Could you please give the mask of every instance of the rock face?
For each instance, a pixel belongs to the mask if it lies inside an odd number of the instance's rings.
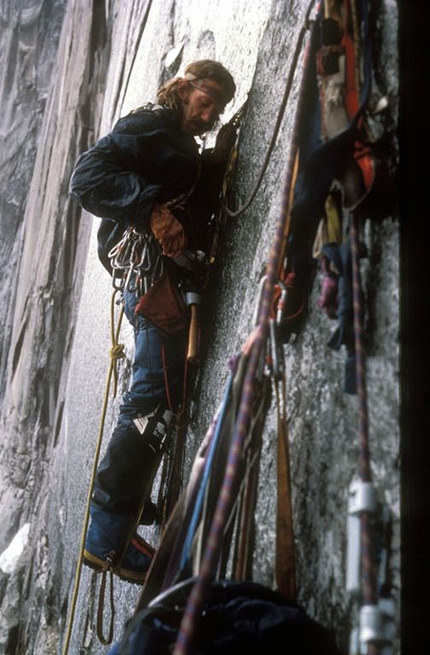
[[[1,6],[0,60],[4,73],[0,88],[1,190],[1,257],[0,448],[0,554],[31,524],[23,551],[0,570],[0,653],[46,655],[60,652],[64,642],[109,363],[111,282],[97,259],[95,237],[98,221],[78,210],[68,197],[68,181],[77,156],[130,110],[154,98],[159,85],[194,59],[220,59],[237,80],[238,92],[225,121],[250,97],[242,138],[235,193],[238,206],[251,196],[273,133],[298,37],[308,5],[303,2],[169,0],[79,2],[25,0],[18,11]],[[334,351],[326,346],[335,325],[317,306],[322,277],[316,275],[305,325],[297,338],[284,346],[298,593],[298,599],[311,616],[335,631],[340,645],[344,648],[357,618],[356,608],[344,588],[348,488],[358,474],[358,400],[343,392],[344,350]],[[266,174],[249,209],[227,225],[211,303],[211,320],[205,335],[205,354],[192,392],[184,478],[220,400],[229,373],[229,359],[239,352],[250,333],[262,271],[267,261],[281,201],[297,98],[299,68]],[[393,518],[390,563],[394,598],[397,602],[400,589],[399,524],[400,520],[399,443],[399,235],[394,211],[366,223],[364,237],[368,254],[362,265],[366,305],[366,373],[371,464],[377,491]],[[274,585],[277,416],[273,398],[264,433],[258,493],[254,580],[270,586]],[[389,98],[387,162],[390,168],[395,164],[398,72],[396,66],[397,8],[393,0],[382,0],[372,16],[376,96]],[[94,636],[97,579],[83,570],[70,644],[70,653],[102,653],[106,650]],[[133,335],[124,325],[122,340],[127,346],[116,399],[110,401],[105,422],[105,440],[114,421],[119,398],[128,383]],[[138,590],[118,582],[115,591],[115,632],[116,636],[136,604]],[[145,534],[155,545],[159,535],[154,527]]]

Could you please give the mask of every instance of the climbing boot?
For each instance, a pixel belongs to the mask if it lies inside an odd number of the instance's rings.
[[[148,570],[155,552],[154,548],[138,535],[134,535],[127,545],[126,541],[134,518],[127,515],[120,515],[107,512],[93,504],[90,509],[91,519],[85,542],[83,558],[83,563],[96,570],[101,571],[110,569],[122,579],[132,583],[144,584]]]

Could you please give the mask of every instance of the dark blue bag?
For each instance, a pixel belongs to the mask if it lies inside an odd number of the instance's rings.
[[[240,651],[262,655],[284,655],[288,653],[297,653],[325,655],[336,655],[337,651],[332,638],[326,629],[310,618],[300,606],[289,602],[278,593],[257,583],[224,580],[212,582],[209,586],[207,598],[197,624],[190,655],[237,655]],[[171,655],[177,636],[193,579],[179,584],[157,597],[145,608],[141,610],[128,622],[122,640],[111,648],[108,655]]]

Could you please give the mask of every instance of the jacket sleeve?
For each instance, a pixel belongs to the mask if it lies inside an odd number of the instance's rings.
[[[139,171],[139,159],[146,158],[148,166],[149,155],[145,155],[145,149],[138,155],[136,151],[136,138],[130,138],[113,133],[99,140],[94,146],[79,157],[70,181],[69,192],[74,201],[95,216],[112,219],[125,225],[148,225],[150,214],[160,192],[161,185],[149,182]],[[141,136],[140,141],[144,142],[145,138]]]
[[[178,119],[171,110],[164,109],[160,112],[143,109],[135,111],[118,121],[111,133],[101,139],[91,148],[79,157],[70,181],[69,190],[71,196],[77,203],[95,216],[116,221],[124,228],[130,225],[148,227],[150,216],[155,202],[163,203],[176,198],[189,191],[194,185],[199,167],[200,156],[194,137],[182,133]]]

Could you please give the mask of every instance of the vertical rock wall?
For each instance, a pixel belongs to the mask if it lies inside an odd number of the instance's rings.
[[[95,231],[98,222],[72,205],[66,190],[76,156],[110,128],[117,118],[154,97],[158,86],[195,58],[214,58],[224,62],[237,80],[238,92],[225,120],[251,95],[240,146],[240,164],[234,190],[238,207],[250,197],[274,130],[296,40],[308,6],[303,2],[259,2],[131,0],[59,2],[23,2],[19,13],[1,7],[0,57],[6,74],[0,92],[5,110],[0,120],[2,205],[1,212],[2,310],[0,461],[1,553],[21,527],[30,525],[23,555],[0,572],[0,653],[60,653],[68,625],[68,614],[109,364],[111,283],[96,257]],[[306,325],[296,340],[284,345],[299,599],[311,615],[335,630],[344,647],[356,615],[345,590],[347,486],[357,475],[357,398],[343,393],[344,352],[334,352],[326,346],[334,325],[316,306],[322,280],[316,276]],[[185,478],[196,450],[219,403],[229,371],[229,359],[239,351],[249,335],[261,277],[273,238],[290,147],[299,77],[298,71],[267,172],[250,209],[228,223],[211,300],[211,323],[205,331],[205,359],[198,372],[191,400]],[[399,239],[396,215],[366,223],[367,258],[363,265],[368,321],[367,373],[372,467],[380,496],[389,506],[394,520],[391,565],[396,600],[399,592],[399,349]],[[273,399],[265,429],[258,498],[254,579],[270,586],[274,584],[276,453],[276,407]],[[389,164],[395,163],[395,125],[397,114],[397,11],[393,0],[375,4],[373,19],[375,93],[389,97]],[[83,570],[70,648],[70,653],[105,653],[94,633],[97,581],[93,573]],[[114,421],[118,400],[128,381],[133,338],[126,324],[121,337],[127,348],[117,397],[108,403],[103,449]],[[118,636],[138,597],[138,589],[117,582],[115,632]],[[148,529],[144,535],[157,544],[157,529]]]

